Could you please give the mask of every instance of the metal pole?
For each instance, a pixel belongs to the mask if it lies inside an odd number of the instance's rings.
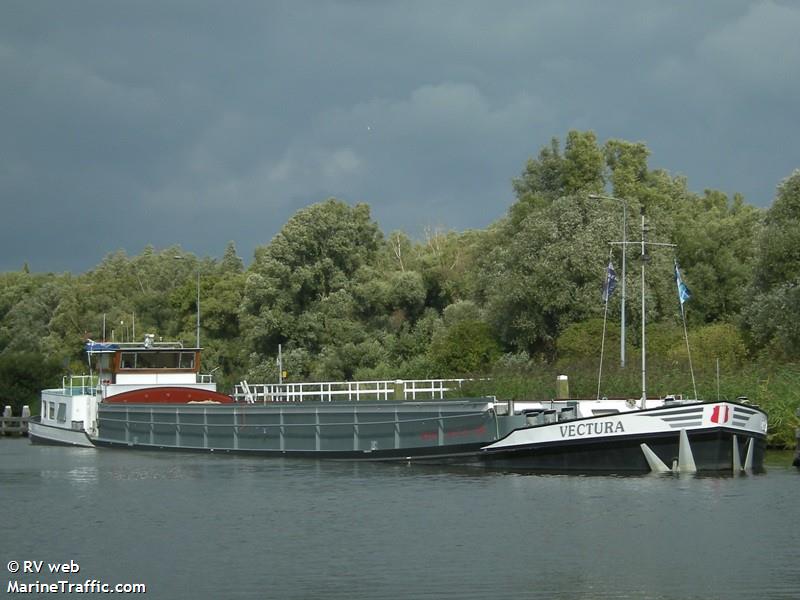
[[[645,321],[645,218],[642,212],[641,219],[641,356],[642,378],[642,386],[641,409],[646,408],[646,344]]]
[[[282,346],[280,343],[278,346],[278,361],[277,359],[278,367],[279,385],[282,385],[283,372],[282,365]]]
[[[622,199],[623,209],[623,229],[622,264],[622,284],[621,307],[621,341],[620,358],[621,366],[624,370],[626,361],[625,355],[626,343],[625,333],[626,325],[626,244],[627,240],[626,236],[627,228],[627,202]]]
[[[196,317],[196,346],[199,350],[200,346],[200,282],[200,273],[199,268],[197,272],[196,301],[197,314]]]

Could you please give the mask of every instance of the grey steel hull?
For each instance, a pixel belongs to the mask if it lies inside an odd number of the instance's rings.
[[[99,411],[99,433],[92,441],[98,446],[142,449],[247,454],[322,459],[386,461],[396,460],[476,466],[510,471],[576,473],[646,473],[651,471],[640,444],[645,443],[669,466],[679,452],[679,431],[644,432],[608,437],[537,442],[537,438],[556,429],[564,433],[576,423],[602,422],[610,417],[582,419],[548,425],[528,426],[524,415],[498,415],[490,402],[464,401],[335,403],[325,402],[216,405],[102,404]],[[699,472],[733,472],[752,446],[752,471],[762,471],[765,437],[723,426],[698,430],[687,429]],[[524,431],[531,432],[533,442],[523,445],[503,446],[512,436]],[[639,411],[646,418],[673,409]],[[703,405],[693,405],[692,411],[703,412]]]
[[[98,410],[98,435],[92,439],[96,445],[171,450],[205,451],[324,458],[380,460],[474,456],[480,448],[506,434],[509,426],[522,426],[525,418],[499,419],[489,402],[464,401],[420,402],[330,403],[326,402],[214,405],[104,404]]]

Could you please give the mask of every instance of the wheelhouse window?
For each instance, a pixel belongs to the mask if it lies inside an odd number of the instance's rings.
[[[113,356],[113,353],[98,353],[93,356],[94,364],[96,369],[102,371],[107,371],[111,368],[111,364]]]
[[[127,352],[121,352],[120,361],[120,368],[123,370],[147,370],[168,369],[193,370],[195,367],[195,353],[188,351],[129,351]]]
[[[66,404],[59,402],[57,412],[57,422],[62,423],[66,423]]]

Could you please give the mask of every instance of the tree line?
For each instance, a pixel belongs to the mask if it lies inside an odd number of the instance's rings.
[[[515,199],[505,215],[485,229],[460,232],[431,230],[417,240],[400,231],[382,232],[365,203],[352,206],[332,198],[297,211],[270,242],[257,248],[247,268],[230,242],[220,259],[194,256],[175,246],[160,251],[148,246],[136,257],[117,250],[85,274],[30,273],[28,269],[0,274],[0,393],[6,403],[28,401],[66,370],[83,370],[82,343],[85,338],[133,341],[152,331],[162,338],[194,343],[197,274],[200,288],[205,371],[215,367],[224,387],[239,380],[276,381],[279,344],[289,381],[442,377],[565,370],[596,371],[605,306],[600,297],[609,255],[619,275],[622,247],[608,245],[622,236],[622,205],[615,200],[591,198],[593,194],[611,196],[627,202],[627,239],[638,240],[641,214],[645,215],[649,240],[676,243],[675,253],[654,251],[648,257],[647,285],[648,357],[663,372],[684,367],[686,353],[672,265],[675,258],[693,295],[685,310],[696,368],[707,373],[721,363],[723,371],[738,371],[745,365],[793,366],[800,356],[800,170],[780,182],[772,206],[764,210],[715,190],[691,193],[685,179],[648,166],[649,150],[641,143],[613,139],[601,144],[592,131],[570,131],[563,142],[555,138],[524,165],[512,182]],[[620,287],[610,299],[606,349],[612,387],[628,380],[619,368]],[[637,365],[641,303],[627,302],[629,364]],[[638,258],[628,250],[628,298],[639,298]]]

